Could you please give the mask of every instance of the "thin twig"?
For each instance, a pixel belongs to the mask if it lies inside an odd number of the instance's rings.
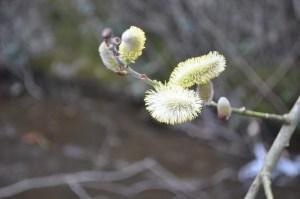
[[[300,96],[299,96],[293,107],[286,117],[290,119],[290,125],[285,124],[282,126],[277,136],[265,158],[264,164],[261,170],[251,185],[244,199],[255,199],[261,185],[262,183],[264,186],[265,192],[268,199],[272,199],[273,197],[271,191],[271,179],[272,171],[276,165],[277,162],[281,154],[285,147],[289,146],[290,139],[294,132],[299,122],[300,118]]]
[[[30,179],[25,179],[13,184],[0,188],[0,198],[10,197],[19,193],[33,189],[63,185],[67,184],[72,179],[78,183],[91,182],[95,181],[100,182],[112,182],[127,179],[140,173],[152,167],[155,162],[151,159],[145,159],[135,163],[125,168],[118,171],[84,171],[67,174],[61,174],[43,177],[32,178]]]
[[[275,198],[273,196],[271,185],[271,177],[272,176],[268,175],[264,174],[266,175],[262,175],[262,180],[265,193],[265,194],[267,198],[267,199],[271,199]]]
[[[181,187],[172,187],[165,183],[157,180],[144,180],[146,181],[141,181],[128,186],[128,185],[125,186],[120,184],[114,183],[97,184],[89,185],[85,185],[85,187],[94,188],[92,189],[102,190],[113,193],[116,193],[124,197],[128,198],[132,198],[141,193],[145,191],[156,190],[160,190],[167,191],[174,194],[175,195],[181,195],[177,193],[180,191],[184,191],[190,192],[190,190],[185,190]]]
[[[129,186],[125,186],[118,183],[112,183],[98,184],[100,183],[94,184],[85,184],[84,187],[86,187],[98,190],[103,190],[109,192],[116,193],[125,197],[130,198],[131,198],[147,190],[167,190],[171,192],[174,192],[170,188],[156,181],[150,180],[144,180],[146,181],[141,181],[133,184]]]
[[[290,124],[291,121],[290,120],[286,115],[282,115],[269,113],[259,112],[247,109],[245,107],[237,108],[233,107],[232,109],[232,113],[233,113],[246,116],[259,118],[276,121],[280,122],[284,124]],[[208,106],[217,107],[217,103],[213,101],[209,103]]]
[[[68,183],[68,184],[70,188],[79,198],[80,199],[92,199],[92,198],[82,186],[78,183],[77,183],[75,179],[71,178],[66,180],[69,182]]]
[[[151,79],[146,75],[145,74],[141,74],[131,68],[132,67],[127,66],[126,68],[128,73],[134,77],[145,82],[145,83],[149,85],[154,86],[158,85],[159,84],[155,81]]]
[[[0,188],[0,198],[10,197],[29,190],[47,187],[51,187],[64,185],[68,185],[75,194],[81,199],[89,199],[91,198],[88,193],[84,189],[85,183],[97,182],[100,183],[107,183],[97,188],[118,193],[122,195],[130,197],[146,190],[153,189],[169,190],[175,194],[184,196],[187,198],[196,198],[189,192],[196,191],[199,186],[198,180],[190,182],[179,179],[153,159],[148,158],[134,163],[129,166],[117,171],[84,171],[67,174],[61,174],[49,176],[26,179],[10,185]],[[155,182],[154,180],[152,185],[149,180],[144,183],[138,183],[129,188],[109,186],[109,183],[118,182],[135,176],[146,171],[150,172],[156,176],[161,178],[161,182],[159,181]]]

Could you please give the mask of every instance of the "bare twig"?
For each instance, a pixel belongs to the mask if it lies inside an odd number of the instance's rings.
[[[213,187],[232,177],[233,175],[233,170],[225,168],[217,173],[210,179],[204,182],[205,181],[186,182],[179,179],[164,169],[161,172],[159,167],[155,166],[149,171],[155,175],[154,179],[140,181],[129,186],[124,186],[116,183],[86,184],[83,186],[90,188],[116,193],[123,196],[127,198],[131,198],[145,191],[154,190],[164,190],[174,194],[176,197],[183,198],[199,198],[200,191]],[[176,183],[169,183],[170,180]],[[197,191],[197,195],[192,193]],[[187,187],[186,184],[190,184]]]
[[[23,180],[11,185],[0,188],[0,198],[9,197],[28,190],[46,187],[50,187],[68,184],[72,178],[72,182],[80,183],[97,181],[100,182],[111,182],[123,180],[129,178],[138,174],[144,171],[153,166],[156,163],[150,159],[144,159],[144,160],[134,163],[131,165],[118,171],[84,171],[67,174],[61,174],[43,177],[32,178]]]
[[[238,108],[234,108],[233,106],[232,110],[232,114],[233,113],[246,116],[260,118],[264,119],[277,121],[282,123],[285,124],[290,124],[291,121],[290,120],[287,116],[288,115],[282,115],[269,113],[259,112],[247,109],[244,107]],[[217,107],[217,103],[213,101],[208,104],[208,105],[213,107]]]
[[[140,80],[142,80],[147,84],[153,86],[157,85],[157,82],[156,82],[148,77],[147,75],[143,74],[141,74],[132,69],[131,67],[127,66],[127,68],[126,68],[128,73],[134,77]]]
[[[184,181],[178,180],[178,178],[171,173],[160,165],[159,164],[155,164],[153,167],[149,168],[150,171],[157,177],[158,177],[164,181],[171,187],[173,187],[177,189],[178,190],[189,190],[194,191],[196,190],[196,186],[197,184]]]
[[[67,180],[68,182],[68,184],[70,188],[79,198],[80,199],[92,199],[92,198],[80,184],[75,181],[77,180],[75,180],[71,178],[72,179]]]
[[[135,197],[137,195],[145,191],[154,190],[160,190],[167,191],[177,196],[182,196],[183,194],[182,193],[188,194],[191,190],[184,190],[184,188],[178,187],[173,187],[169,185],[162,181],[156,179],[154,180],[146,180],[135,183],[129,186],[125,186],[120,184],[114,183],[97,184],[89,185],[85,185],[85,187],[93,188],[99,190],[104,190],[112,193],[116,193],[124,197],[129,198]],[[188,197],[183,197],[186,198]]]
[[[203,184],[203,185],[198,188],[201,190],[203,190],[211,188],[234,176],[234,172],[233,170],[228,168],[225,168],[221,170],[214,175],[208,182],[204,183]]]
[[[275,198],[273,196],[271,185],[271,176],[269,175],[262,175],[262,180],[265,193],[265,194],[267,198],[267,199],[271,199]]]
[[[262,184],[263,184],[266,195],[268,199],[272,199],[273,195],[271,189],[271,177],[273,168],[275,167],[277,162],[280,157],[281,154],[285,147],[289,146],[290,139],[293,134],[300,119],[300,96],[299,96],[293,107],[287,116],[290,120],[291,122],[289,125],[285,124],[282,126],[278,134],[269,151],[266,156],[263,167],[251,185],[245,197],[245,199],[254,199],[256,196],[258,192],[261,185]]]
[[[67,174],[61,174],[43,177],[27,179],[17,182],[17,183],[0,188],[0,198],[10,197],[28,190],[49,187],[64,185],[68,185],[75,194],[81,199],[91,199],[92,197],[87,193],[83,187],[91,187],[87,183],[97,182],[98,183],[106,183],[96,188],[115,192],[127,197],[131,197],[146,190],[157,189],[167,190],[177,195],[186,196],[186,198],[198,198],[190,193],[196,191],[200,184],[197,180],[192,182],[181,180],[167,170],[154,160],[147,158],[122,169],[117,171],[84,171]],[[159,178],[154,180],[149,181],[149,180],[135,184],[130,187],[125,187],[112,184],[114,182],[118,182],[130,178],[147,171]]]
[[[118,171],[112,171],[108,172],[100,171],[85,171],[67,174],[63,174],[43,177],[27,179],[5,187],[0,188],[0,198],[10,197],[28,190],[49,187],[64,185],[68,185],[73,192],[81,199],[93,199],[85,189],[86,188],[90,188],[103,190],[121,195],[126,198],[131,198],[142,192],[149,190],[164,190],[172,193],[179,198],[188,199],[198,199],[200,193],[202,199],[202,190],[215,186],[225,180],[232,176],[231,170],[226,169],[222,170],[213,176],[208,182],[204,182],[197,180],[188,181],[180,179],[166,169],[153,159],[144,159]],[[141,173],[142,172],[149,172],[154,178],[150,178],[133,184],[129,186],[125,186],[119,183],[120,181],[125,180]]]
[[[146,191],[147,190],[155,190],[153,189],[162,190],[167,190],[171,192],[173,192],[173,191],[169,189],[169,188],[158,182],[153,180],[145,180],[133,184],[129,186],[125,186],[120,184],[115,183],[111,183],[99,184],[100,183],[94,184],[86,184],[83,186],[90,188],[100,190],[104,190],[110,192],[116,193],[125,197],[131,198],[137,195],[142,192]]]

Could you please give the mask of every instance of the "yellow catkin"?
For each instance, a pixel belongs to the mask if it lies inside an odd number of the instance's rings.
[[[205,84],[214,78],[218,76],[221,72],[225,71],[226,63],[224,56],[217,52],[214,51],[199,57],[191,58],[178,64],[178,65],[172,72],[169,80],[169,84],[178,85],[187,88],[192,86],[196,84]]]
[[[143,30],[137,27],[133,26],[130,27],[130,28],[125,31],[122,35],[121,45],[120,43],[119,50],[120,58],[125,64],[134,63],[138,57],[142,55],[142,52],[145,47],[145,43],[146,39],[145,34]]]

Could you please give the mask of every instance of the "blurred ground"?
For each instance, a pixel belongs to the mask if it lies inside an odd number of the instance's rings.
[[[0,102],[1,135],[0,142],[1,148],[0,181],[2,186],[7,185],[26,178],[51,175],[59,173],[69,173],[84,170],[106,170],[117,169],[141,160],[147,157],[155,160],[166,169],[182,180],[193,180],[203,183],[204,187],[193,193],[204,198],[241,198],[248,187],[237,180],[237,172],[239,167],[248,160],[247,156],[230,154],[228,150],[222,151],[215,149],[214,144],[226,146],[231,143],[208,141],[204,142],[189,136],[184,132],[155,125],[150,121],[145,111],[141,111],[133,104],[125,100],[113,99],[109,97],[100,96],[92,98],[77,89],[66,87],[62,87],[51,92],[55,96],[49,96],[44,100],[39,102],[31,97],[9,98],[2,98]],[[127,198],[104,188],[108,186],[121,186],[130,187],[131,183],[147,180],[147,174],[141,173],[139,178],[134,177],[127,180],[114,183],[106,183],[94,184],[93,188],[87,188],[91,195],[100,198]],[[11,198],[52,198],[57,196],[71,199],[77,197],[65,186],[34,190],[19,194]],[[283,178],[275,183],[285,185],[277,188],[277,195],[284,195],[284,198],[297,198],[297,179]],[[174,194],[169,191],[152,189],[128,198],[172,198]]]
[[[213,175],[223,168],[234,165],[227,159],[216,153],[208,146],[167,128],[154,126],[149,121],[145,112],[138,111],[134,106],[127,102],[128,107],[118,101],[101,97],[91,98],[79,95],[73,90],[64,87],[61,93],[56,91],[55,97],[50,96],[42,102],[37,103],[34,99],[27,97],[16,99],[1,99],[1,106],[1,116],[2,126],[1,147],[1,179],[2,185],[8,184],[24,178],[47,175],[64,172],[68,173],[81,170],[113,168],[131,163],[148,157],[156,160],[180,177],[209,179]],[[20,195],[14,198],[38,198],[40,194],[48,195],[47,192],[34,191]],[[66,198],[75,198],[66,190],[55,189],[49,199],[60,193]],[[154,191],[149,193],[151,197],[170,198],[168,192]],[[28,139],[29,134],[45,141],[37,143]],[[118,198],[108,194],[109,198]],[[143,194],[136,198],[142,198]],[[221,189],[225,189],[222,184]]]

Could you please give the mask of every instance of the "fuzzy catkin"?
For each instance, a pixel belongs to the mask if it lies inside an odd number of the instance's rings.
[[[161,84],[161,85],[152,90],[147,91],[145,96],[146,108],[150,113],[150,115],[158,121],[162,123],[170,124],[174,125],[175,124],[179,124],[194,119],[201,111],[202,105],[202,101],[199,97],[194,91],[185,89],[181,87],[177,86],[170,86]]]
[[[205,84],[214,78],[220,75],[220,73],[224,71],[226,66],[226,62],[224,56],[217,52],[213,51],[205,55],[198,57],[188,59],[178,64],[178,65],[173,71],[170,76],[169,83],[170,84],[178,85],[183,87],[188,88],[196,84]]]

